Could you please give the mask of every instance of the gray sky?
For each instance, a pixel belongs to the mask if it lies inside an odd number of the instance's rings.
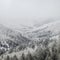
[[[60,16],[60,0],[0,0],[0,23],[3,24],[11,26],[9,25],[15,25],[19,26],[21,24],[30,24],[35,21],[38,20],[41,22],[42,21],[46,20],[46,18],[59,18]],[[41,19],[42,19],[42,20],[41,21]]]

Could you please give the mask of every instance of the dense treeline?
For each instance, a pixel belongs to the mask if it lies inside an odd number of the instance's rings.
[[[49,46],[40,47],[39,45],[38,47],[34,53],[33,54],[29,52],[27,52],[29,53],[25,55],[23,52],[22,54],[19,58],[17,57],[19,56],[15,55],[12,57],[11,58],[8,54],[5,58],[3,56],[0,60],[60,60],[60,39],[58,40],[55,39],[54,41],[49,44],[47,45]]]

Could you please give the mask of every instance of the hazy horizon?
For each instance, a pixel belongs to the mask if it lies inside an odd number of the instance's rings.
[[[56,20],[60,19],[60,0],[0,0],[0,24],[8,25],[9,26],[13,26],[11,25],[15,26],[13,25],[18,26],[21,24],[27,25],[31,24],[30,25],[34,23],[39,22],[50,21],[51,18],[52,20],[51,21],[55,19]]]

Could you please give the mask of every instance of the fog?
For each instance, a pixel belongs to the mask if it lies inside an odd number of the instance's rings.
[[[59,20],[60,18],[60,0],[0,0],[0,24],[3,24],[9,26],[20,26],[20,24],[28,25],[32,25],[33,23],[37,23],[38,22],[43,23],[45,21]]]

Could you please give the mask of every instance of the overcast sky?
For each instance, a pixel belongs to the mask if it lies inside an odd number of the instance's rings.
[[[44,21],[44,18],[46,21],[46,18],[59,18],[60,16],[60,0],[0,0],[0,22],[1,24],[10,25],[17,25],[17,26],[21,24],[31,24],[31,22],[33,22],[37,20],[41,21]],[[42,19],[43,20],[41,20],[41,19]]]

